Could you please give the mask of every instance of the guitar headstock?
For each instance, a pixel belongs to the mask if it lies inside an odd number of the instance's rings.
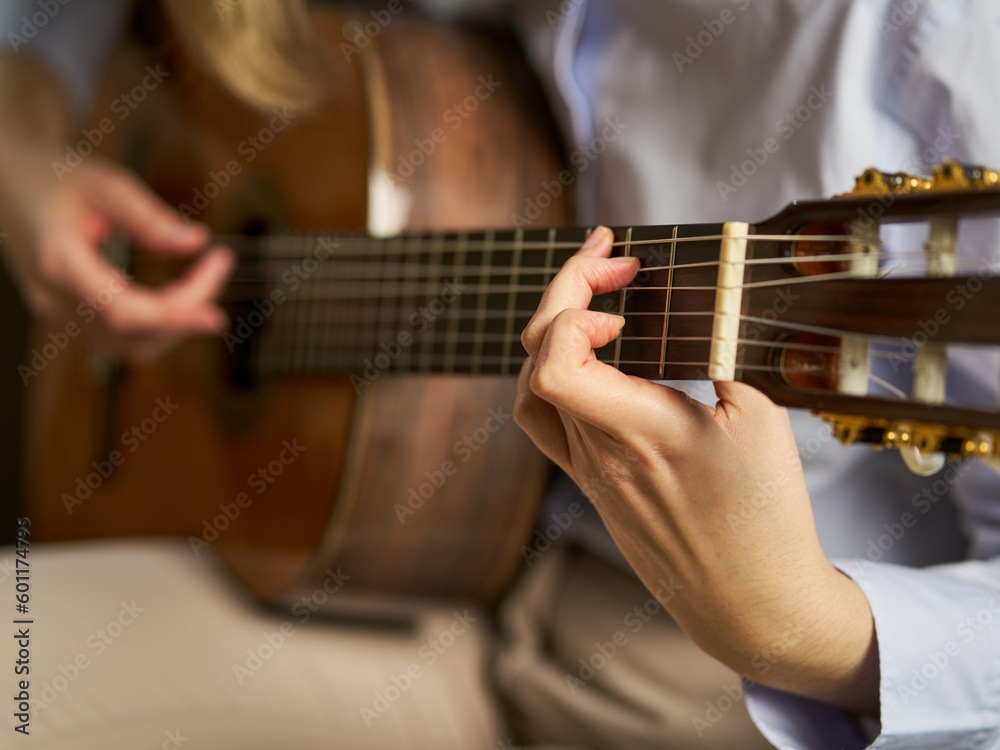
[[[1000,287],[995,256],[1000,227],[1000,172],[977,165],[964,165],[949,159],[935,167],[931,177],[866,169],[858,178],[854,191],[825,201],[796,202],[774,217],[749,229],[734,377],[755,386],[783,405],[811,408],[830,423],[841,442],[899,449],[910,469],[925,475],[940,469],[947,458],[980,458],[1000,470]]]

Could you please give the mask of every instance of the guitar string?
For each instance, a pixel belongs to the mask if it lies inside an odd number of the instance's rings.
[[[847,336],[863,339],[872,343],[888,343],[902,347],[904,342],[889,336],[825,328],[800,324],[784,324],[750,316],[740,316],[746,320],[766,323],[776,328],[792,328],[800,331],[818,333],[826,336],[837,337]],[[781,349],[834,353],[840,352],[840,347],[833,345],[812,344],[790,341],[778,341],[774,342],[745,339],[740,338],[736,342],[738,347],[758,346]],[[519,341],[519,336],[496,332],[494,333],[477,333],[457,336],[457,343],[466,343],[480,341],[487,343],[500,343],[506,341]],[[682,363],[668,361],[664,362],[658,359],[628,360],[630,364],[676,366]],[[711,342],[712,336],[667,336],[668,341],[688,341]],[[661,341],[663,337],[655,336],[622,336],[622,341]],[[892,358],[895,352],[874,349],[869,351],[869,355],[878,358]],[[355,353],[361,354],[371,352],[373,345],[360,344]],[[515,356],[502,358],[503,362],[520,362],[524,357]],[[351,354],[351,350],[344,348],[341,353],[347,358]],[[683,364],[694,365],[709,364],[705,362],[692,363],[688,362]],[[604,346],[611,346],[616,339]],[[704,312],[709,315],[714,313]]]
[[[465,267],[465,272],[460,276],[434,275],[420,275],[428,267],[440,270],[443,266],[403,265],[410,273],[391,278],[387,277],[385,270],[392,270],[393,266],[376,262],[339,265],[336,269],[336,278],[325,274],[316,279],[312,275],[296,276],[298,287],[310,287],[335,280],[347,286],[366,280],[384,284],[389,283],[442,284],[449,282],[461,284],[470,277],[553,275],[562,267],[542,268]],[[835,261],[842,261],[863,257],[871,257],[878,261],[879,256],[858,253],[826,256],[810,256],[805,258],[748,259],[732,265],[759,265],[805,264]],[[793,277],[759,282],[744,282],[742,288],[793,283],[797,284],[839,278],[862,278],[850,272],[844,271]],[[721,261],[704,261],[692,263],[642,267],[639,273],[719,266]],[[250,285],[259,286],[268,282],[276,283],[281,277],[254,276],[238,274],[229,281],[230,288]],[[499,283],[496,290],[487,288],[485,292],[535,292],[544,290],[547,286]],[[718,289],[716,285],[687,286],[675,285],[662,287],[644,286],[627,286],[631,290],[688,290],[714,291]],[[891,254],[893,260],[910,256],[919,256],[920,262],[912,267],[916,270],[929,262],[921,250]],[[357,266],[367,266],[376,271],[370,274],[353,274]],[[978,267],[971,266],[967,268],[959,267],[957,273],[970,272]],[[907,267],[901,263],[889,270],[894,271]],[[134,274],[142,272],[134,266],[130,271]],[[343,296],[332,299],[351,299]]]
[[[435,284],[439,283],[443,285],[452,279],[437,279],[434,275],[423,278],[417,276],[403,280],[389,280],[384,275],[354,278],[349,275],[338,275],[336,281],[351,288],[353,295],[331,294],[331,287],[327,286],[323,298],[335,300],[346,300],[373,296],[369,287],[363,287],[359,290],[356,285],[359,280],[371,279],[378,286],[393,282],[402,285],[408,282],[417,285]],[[859,278],[855,273],[844,271],[756,282],[745,282],[738,288],[747,289],[807,283],[849,278]],[[454,281],[463,287],[462,293],[471,292],[478,295],[496,293],[512,294],[545,291],[547,285],[503,284],[481,284],[470,288],[468,284]],[[643,285],[624,287],[628,291],[669,291],[678,290],[701,291],[716,291],[720,288],[716,285],[674,285],[665,287]],[[694,266],[704,267],[710,263],[697,263],[647,268],[646,271],[675,269]],[[315,282],[329,282],[333,279],[316,279],[312,285],[307,277],[299,286],[315,286]],[[905,267],[902,263],[881,273],[878,278]],[[541,275],[558,269],[541,269],[528,272],[520,272]],[[518,275],[517,269],[507,275]],[[779,262],[790,259],[774,259]],[[463,280],[469,279],[463,275]]]
[[[882,342],[899,347],[901,339],[886,335],[861,333],[852,331],[787,321],[774,320],[741,313],[740,319],[767,327],[805,333],[812,333],[837,338],[848,336],[862,338],[872,342]],[[519,334],[500,334],[483,330],[481,323],[474,332],[462,331],[457,337],[453,335],[446,336],[446,340],[455,343],[484,343],[519,339]],[[356,338],[363,338],[366,327],[369,333],[393,327],[392,321],[374,320],[370,325],[354,327]],[[477,310],[451,311],[449,318],[456,316],[465,320],[474,319],[481,322],[483,315]],[[707,317],[716,315],[713,310],[669,313],[683,317]],[[663,317],[665,313],[641,312],[626,312],[626,317],[635,316],[650,316]],[[361,310],[355,309],[359,322],[364,322],[366,316]],[[507,319],[507,314],[499,313],[489,317],[493,319]],[[365,350],[378,344],[365,342]],[[660,360],[651,360],[643,364],[655,364]],[[530,315],[532,311],[524,311],[524,316]],[[636,340],[631,337],[625,337],[625,340]],[[303,335],[303,331],[299,329],[298,334]],[[397,319],[396,324],[403,322]],[[293,328],[301,328],[297,324]],[[440,333],[436,329],[432,333]],[[760,344],[768,345],[767,341]],[[660,341],[660,336],[654,339]],[[386,338],[395,338],[391,335]]]
[[[519,356],[501,356],[479,353],[475,355],[450,355],[445,359],[432,351],[424,351],[419,368],[398,368],[404,371],[412,369],[419,371],[440,370],[446,372],[455,372],[466,366],[473,372],[494,371],[489,367],[499,365],[502,371],[510,373],[519,369],[524,359]],[[658,359],[638,360],[623,360],[617,358],[599,360],[613,366],[647,366],[657,368],[661,378],[668,379],[669,371],[680,367],[693,367],[705,369],[705,376],[710,362],[704,361],[677,362]],[[834,353],[839,351],[839,347],[803,344],[792,342],[766,342],[737,339],[737,346],[769,346],[773,348]],[[800,366],[786,364],[782,366],[741,364],[736,366],[736,371],[761,371],[787,375],[799,373],[814,374],[816,370],[812,364],[806,363]],[[324,352],[324,363],[329,363],[331,359],[357,365],[357,357],[365,353],[371,353],[371,348],[364,346],[353,355],[350,351],[341,351],[331,357],[329,350]],[[797,329],[833,334],[844,333],[871,341],[882,340],[898,343],[890,338],[794,324]],[[907,400],[907,395],[891,384],[872,374],[870,380],[900,399]],[[476,334],[470,339],[481,344],[498,342],[510,335],[490,334],[486,336]],[[750,316],[740,317],[780,327],[788,327],[780,323]],[[674,340],[697,340],[710,341],[711,337],[668,337]],[[893,353],[873,350],[868,353],[875,357],[890,357]],[[659,340],[659,337],[624,337],[629,340]],[[715,315],[712,311],[687,313],[693,315]],[[659,316],[663,313],[651,313]]]
[[[295,292],[297,301],[324,300],[335,302],[372,299],[380,294],[385,280],[373,280],[367,283],[350,280],[336,279],[335,284],[320,290],[315,285],[301,284],[300,288],[309,287],[309,291],[323,292],[313,297],[305,297],[303,293]],[[471,284],[467,282],[459,282],[461,295],[482,297],[494,294],[540,294],[549,287],[542,284],[515,284],[487,283]],[[864,280],[852,272],[832,272],[824,274],[745,283],[728,288],[735,289],[756,289],[806,284],[849,279]],[[640,286],[628,286],[616,291],[637,292],[689,291],[715,292],[721,288],[716,285],[687,285],[657,286],[644,285]],[[396,282],[395,296],[412,295],[414,287],[426,288],[427,280],[413,279]],[[902,267],[897,266],[881,273],[874,281]],[[252,297],[243,301],[251,302],[258,297]]]
[[[836,345],[812,344],[790,341],[765,341],[741,338],[736,340],[738,346],[750,347],[754,346],[789,350],[836,354],[841,353],[841,347]],[[495,332],[480,333],[448,337],[447,341],[461,344],[480,341],[487,343],[499,343],[516,342],[520,340],[519,335]],[[619,336],[623,342],[712,342],[712,336]],[[873,349],[868,352],[870,357],[889,359],[899,355],[885,350]],[[865,339],[874,343],[883,342],[882,338],[876,335],[849,333],[850,336]],[[356,353],[369,353],[372,347],[360,343]],[[643,361],[644,365],[661,363],[661,359]],[[518,357],[512,356],[506,358],[511,361],[519,361]],[[350,353],[351,349],[338,347],[346,353]],[[610,346],[619,339],[615,339],[605,346]],[[431,343],[441,343],[441,339]],[[902,345],[899,341],[893,341],[897,344]],[[671,365],[669,361],[662,364]]]
[[[756,259],[748,259],[743,263],[748,264],[816,263],[828,260],[840,262],[856,257],[868,256],[868,253],[846,253],[826,256],[807,256],[796,258]],[[748,282],[743,285],[744,288],[752,288],[756,286],[775,286],[790,283],[801,283],[857,276],[847,273],[831,273],[827,274],[818,274],[808,277],[768,282]],[[754,235],[747,237],[748,241],[760,241],[772,239],[799,241],[815,241],[844,242],[850,239],[840,235],[828,236],[779,235],[769,236]],[[679,238],[667,240],[635,240],[628,243],[616,241],[615,245],[666,244],[674,242],[689,242],[710,239],[722,239],[724,235],[707,235],[703,237]],[[634,291],[655,291],[688,289],[693,290],[715,291],[718,287],[712,286],[697,287],[676,285],[669,287],[629,287]],[[719,265],[720,261],[710,261],[655,267],[647,267],[645,271],[662,270],[689,267],[707,267]],[[510,296],[518,291],[540,292],[544,290],[545,286],[503,285],[498,291],[507,292]],[[550,274],[558,269],[549,268],[539,269],[522,268],[505,275],[513,276],[523,274]],[[571,242],[559,243],[548,242],[544,243],[534,243],[540,249],[550,250],[554,246],[575,248],[578,243]],[[481,277],[494,274],[501,275],[504,269],[487,268],[473,269],[478,270]],[[480,296],[496,288],[488,284],[484,285],[480,284],[471,291]],[[519,241],[510,244],[514,249],[522,250],[531,246],[530,242]],[[425,284],[431,282],[431,277],[421,280],[419,274],[423,267],[418,265],[415,281]],[[380,283],[384,284],[388,281],[385,277],[386,265],[382,263]],[[404,255],[406,250],[401,251],[397,249],[392,249],[392,254]],[[423,248],[410,248],[410,252],[426,252]],[[493,247],[505,245],[502,241],[498,243],[494,242]],[[311,279],[306,279],[304,285],[311,286]],[[473,339],[483,342],[483,336]],[[665,362],[664,366],[670,366],[674,363]],[[275,260],[277,256],[273,254],[270,260]],[[658,360],[649,364],[661,364]],[[372,265],[366,257],[367,265]],[[328,289],[326,299],[330,298]],[[342,297],[342,299],[350,299],[353,297]],[[442,267],[438,263],[437,271]],[[500,315],[509,319],[509,312],[507,316]],[[899,257],[898,253],[893,257]],[[482,246],[486,246],[485,241]]]
[[[439,372],[464,372],[467,366],[471,372],[494,373],[498,368],[515,373],[523,365],[524,359],[485,354],[475,355],[459,355],[452,358],[451,367],[444,367],[445,357],[432,352],[420,368],[389,367],[394,371]],[[707,370],[711,362],[704,360],[678,361],[661,363],[657,360],[619,359],[611,358],[597,358],[600,362],[616,368],[647,366],[659,370],[682,369],[683,375],[672,376],[667,372],[653,379],[664,380],[680,379],[687,380],[692,379],[686,370],[697,368],[702,371],[702,379],[707,379]],[[735,371],[765,372],[784,375],[797,374],[816,375],[815,367],[808,364],[787,366],[735,364]],[[339,367],[336,361],[325,369],[345,375],[352,371],[359,372],[363,364],[351,359],[341,357]],[[900,399],[909,400],[909,396],[897,387],[873,373],[868,373],[868,379],[889,391]],[[261,367],[267,372],[269,365],[279,372],[284,372],[288,369],[280,363],[265,363]],[[800,385],[805,390],[830,390],[821,388],[808,389]]]
[[[429,268],[441,268],[442,264],[401,263],[397,264],[381,261],[373,261],[366,257],[363,261],[344,261],[338,264],[334,270],[339,280],[389,279],[402,281],[414,279],[439,278],[443,281],[450,280],[451,276],[421,275]],[[759,266],[796,264],[801,265],[832,262],[843,262],[865,258],[878,258],[878,254],[862,253],[846,253],[817,256],[748,259],[734,262],[730,265]],[[464,276],[524,276],[553,274],[561,270],[562,266],[549,267],[499,266],[466,266]],[[685,269],[717,267],[722,261],[700,261],[688,263],[651,266],[641,266],[640,272],[652,272]],[[274,278],[241,273],[231,278],[230,284],[260,284],[275,280]],[[918,258],[927,263],[924,251],[892,252],[891,259]],[[266,263],[270,261],[262,259],[255,262]],[[407,273],[402,273],[396,269],[403,269]],[[390,277],[390,272],[397,274]]]
[[[518,230],[497,230],[476,233],[484,234],[484,240],[469,240],[470,232],[381,238],[364,235],[336,235],[314,234],[274,236],[260,236],[220,235],[213,237],[212,245],[220,244],[241,246],[256,245],[272,250],[282,245],[303,245],[309,243],[320,245],[327,251],[338,251],[345,244],[378,245],[398,244],[429,243],[443,240],[457,243],[460,238],[466,237],[465,252],[482,252],[487,246],[495,250],[534,249],[545,250],[551,247],[555,249],[579,249],[586,237],[576,240],[559,241],[525,240],[488,240],[488,236],[503,232],[514,232]],[[648,245],[718,241],[725,239],[744,240],[751,242],[767,241],[812,242],[850,242],[852,237],[848,235],[747,234],[740,235],[709,234],[688,237],[621,240],[611,242],[612,247],[631,247]],[[391,249],[394,254],[414,254],[428,251],[423,246]]]
[[[302,255],[302,246],[311,240],[332,257],[353,253],[359,258],[370,259],[377,251],[344,247],[329,237],[308,235],[304,238],[242,237],[218,237],[216,244],[227,244],[239,247],[253,247],[271,252],[251,254],[242,262],[267,261],[279,257],[305,260],[311,257]],[[488,248],[495,252],[500,251],[565,249],[579,248],[580,242],[549,242],[485,241],[478,242],[455,243],[455,249],[444,249],[446,253],[466,253],[483,252]],[[838,235],[730,235],[728,239],[745,239],[749,243],[767,241],[811,242],[826,243],[850,243],[851,237]],[[394,238],[387,239],[360,237],[361,243],[351,242],[347,244],[381,244],[379,250],[385,255],[406,255],[427,253],[432,244],[427,247],[404,246],[397,248],[388,247],[389,243],[401,241]],[[611,243],[613,247],[635,246],[714,241],[728,238],[723,235],[706,235],[696,237],[656,240],[633,240],[627,243],[623,241]],[[281,254],[273,252],[275,247],[281,244],[294,245],[289,253]],[[881,248],[881,243],[870,243],[871,247]],[[331,240],[329,245],[322,244],[320,240]],[[769,263],[772,259],[759,259]],[[426,242],[434,242],[432,237]],[[231,243],[224,240],[236,240]]]

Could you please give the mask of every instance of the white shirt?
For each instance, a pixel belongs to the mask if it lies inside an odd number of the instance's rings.
[[[745,0],[594,0],[574,4],[553,32],[547,21],[561,14],[560,3],[535,3],[520,16],[529,47],[552,92],[559,92],[563,121],[577,148],[585,148],[610,116],[627,126],[594,164],[593,194],[580,196],[581,223],[634,224],[762,219],[794,198],[824,197],[847,190],[865,166],[925,173],[943,157],[1000,165],[996,124],[1000,119],[1000,5],[987,1],[886,0],[749,2]],[[871,748],[1000,748],[1000,527],[1000,480],[976,462],[923,479],[906,474],[897,455],[835,445],[814,418],[792,414],[823,548],[863,589],[875,614],[881,673],[881,729]],[[753,717],[769,739],[781,748],[858,748],[870,743],[860,722],[839,710],[773,690],[755,688],[747,697]],[[957,551],[941,506],[955,502],[978,561],[920,569],[892,564],[920,565],[949,559]],[[955,360],[951,380],[989,400],[996,398],[996,371]],[[733,170],[772,137],[781,145],[745,184],[731,191]],[[987,257],[996,251],[996,224],[979,228]]]

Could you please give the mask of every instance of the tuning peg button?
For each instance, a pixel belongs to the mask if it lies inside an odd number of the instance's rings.
[[[996,189],[1000,188],[1000,173],[981,165],[975,164],[964,164],[948,157],[933,169],[933,189],[945,191],[965,191]]]
[[[850,195],[856,196],[865,195],[907,194],[925,191],[932,187],[933,181],[929,177],[912,175],[901,172],[883,172],[871,166],[857,177],[855,186]]]

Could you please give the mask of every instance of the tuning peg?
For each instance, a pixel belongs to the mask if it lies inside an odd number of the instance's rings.
[[[900,446],[899,451],[900,455],[908,469],[917,476],[930,476],[941,470],[945,465],[947,458],[943,452],[937,451],[926,453],[913,446]]]
[[[1000,435],[987,432],[976,432],[966,429],[927,423],[912,424],[854,415],[819,413],[820,417],[831,424],[834,436],[845,445],[865,444],[876,449],[889,448],[898,449],[907,465],[913,472],[922,475],[934,473],[942,468],[946,458],[960,459],[979,458],[1000,472],[1000,457],[997,452]]]
[[[950,191],[963,190],[980,190],[1000,188],[1000,173],[981,165],[966,165],[948,157],[933,169],[933,189]]]
[[[907,194],[929,190],[933,184],[932,179],[924,176],[918,176],[900,172],[892,173],[883,172],[871,166],[857,177],[855,186],[849,195],[857,196],[864,195]]]

